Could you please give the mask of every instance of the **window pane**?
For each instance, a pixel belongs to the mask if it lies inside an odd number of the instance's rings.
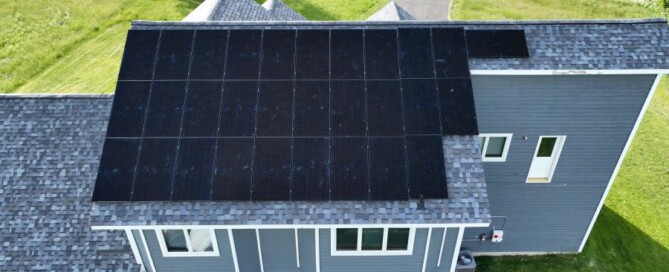
[[[409,228],[390,228],[388,231],[387,250],[408,250],[409,232],[410,232]]]
[[[484,148],[487,137],[480,137],[480,151],[482,155],[483,152],[483,148]]]
[[[488,144],[485,155],[485,157],[502,157],[503,152],[506,139],[506,137],[489,137]]]
[[[542,138],[537,155],[537,157],[549,157],[552,155],[554,147],[556,143],[557,138],[555,137],[549,137],[545,138]]]
[[[213,250],[212,242],[210,234],[210,230],[204,229],[195,229],[193,230],[189,230],[190,241],[192,246],[193,252],[212,252]]]
[[[335,231],[337,232],[336,236],[337,244],[337,250],[357,250],[357,237],[358,229],[354,228],[339,228]]]
[[[375,228],[371,229],[363,229],[362,238],[362,250],[382,250],[383,238],[384,229],[380,228]]]
[[[188,250],[183,230],[180,229],[176,230],[162,230],[163,237],[167,248],[167,252],[187,252]]]

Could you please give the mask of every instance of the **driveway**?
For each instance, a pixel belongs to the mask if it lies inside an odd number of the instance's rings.
[[[397,5],[405,10],[413,16],[417,20],[448,20],[448,14],[449,10],[450,0],[394,0]]]

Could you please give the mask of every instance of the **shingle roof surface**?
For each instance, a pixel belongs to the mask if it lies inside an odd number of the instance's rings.
[[[72,96],[56,98],[24,98],[0,96],[0,215],[0,271],[138,271],[139,267],[135,264],[124,233],[119,231],[91,231],[90,224],[91,197],[111,102],[111,96],[78,98]],[[121,253],[103,254],[104,250],[120,250]]]
[[[279,0],[275,1],[271,10],[266,9],[253,0],[220,0],[213,11],[210,17],[210,21],[302,21],[306,20],[305,18],[287,6]]]
[[[390,1],[389,3],[370,16],[366,21],[388,21],[411,20],[415,20],[415,18],[408,13],[408,12],[397,5],[394,1]]]
[[[344,28],[407,27],[421,26],[460,27],[467,29],[523,29],[526,33],[530,57],[525,59],[470,59],[470,69],[475,70],[584,70],[669,69],[669,28],[665,19],[643,19],[641,20],[584,21],[489,21],[403,21],[381,22],[370,21],[362,22],[305,22],[301,23],[265,22],[261,25],[250,23],[235,23],[232,27],[247,28],[251,27],[266,28],[298,28],[302,27],[317,28],[321,27],[326,28],[340,27]],[[223,22],[195,23],[189,24],[169,22],[155,22],[135,21],[132,29],[167,29],[192,28],[203,29],[229,28],[232,26]]]

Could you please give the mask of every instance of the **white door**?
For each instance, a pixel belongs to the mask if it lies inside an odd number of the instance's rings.
[[[566,137],[564,136],[541,136],[538,142],[534,157],[531,164],[528,176],[527,182],[550,182],[553,173],[563,145]]]

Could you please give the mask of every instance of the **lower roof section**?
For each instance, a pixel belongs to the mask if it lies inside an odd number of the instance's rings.
[[[254,202],[247,201],[229,202],[202,201],[192,202],[143,202],[95,203],[91,210],[91,226],[101,229],[111,229],[132,226],[155,225],[226,225],[233,226],[252,225],[256,227],[264,225],[328,225],[351,224],[465,224],[478,225],[490,223],[490,215],[484,174],[481,161],[477,136],[445,136],[443,142],[449,199],[425,200],[425,210],[418,209],[417,201],[341,201],[319,202],[290,201]]]

